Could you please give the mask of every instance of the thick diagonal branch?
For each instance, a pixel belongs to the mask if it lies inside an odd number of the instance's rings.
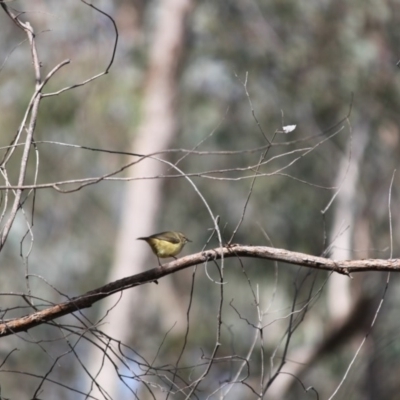
[[[282,249],[260,246],[232,245],[228,247],[218,248],[187,256],[167,264],[162,267],[154,268],[144,272],[115,281],[67,301],[23,317],[10,320],[0,323],[0,337],[27,330],[65,315],[90,307],[98,301],[113,294],[133,287],[152,282],[180,270],[212,260],[217,260],[221,258],[246,257],[272,260],[295,265],[335,272],[347,275],[357,272],[368,271],[400,271],[400,259],[372,259],[337,261]]]

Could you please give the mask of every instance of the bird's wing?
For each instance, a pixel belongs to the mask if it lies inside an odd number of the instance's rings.
[[[154,238],[176,244],[180,242],[180,239],[174,234],[170,232],[162,232],[151,236],[149,237]]]

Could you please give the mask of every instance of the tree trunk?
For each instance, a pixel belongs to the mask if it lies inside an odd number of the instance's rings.
[[[177,134],[176,102],[179,66],[183,56],[185,37],[185,23],[191,8],[191,0],[164,0],[159,3],[158,21],[151,48],[144,92],[142,121],[136,133],[132,133],[133,139],[131,151],[140,154],[154,153],[167,149]],[[140,236],[145,236],[156,232],[159,212],[162,208],[162,179],[138,179],[127,183],[126,191],[121,214],[121,226],[116,241],[115,259],[107,281],[113,281],[122,277],[132,275],[157,265],[157,260],[145,243],[134,240]],[[132,289],[124,292],[121,299],[118,294],[105,300],[99,313],[100,318],[108,313],[106,320],[107,324],[100,329],[114,339],[127,343],[133,340],[138,343],[137,331],[146,318],[148,323],[158,317],[156,312],[173,321],[177,319],[177,315],[169,315],[180,311],[180,306],[174,307],[175,292],[169,280],[163,280],[157,287],[155,296],[149,294],[149,285]],[[114,399],[121,398],[119,391],[122,385],[113,365],[106,360],[102,366],[104,354],[92,345],[93,352],[90,356],[91,367],[90,371],[93,375],[102,369],[96,381]],[[130,170],[131,174],[138,178],[160,176],[165,172],[164,163],[149,159],[144,159]],[[159,306],[166,303],[168,297],[168,306],[160,310]]]

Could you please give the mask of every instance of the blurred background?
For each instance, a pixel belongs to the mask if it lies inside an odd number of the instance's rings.
[[[25,182],[31,184],[37,171],[39,184],[103,176],[133,162],[138,163],[109,179],[66,194],[49,188],[27,193],[0,257],[2,319],[21,316],[34,311],[19,294],[30,294],[37,309],[61,302],[117,279],[156,267],[157,260],[146,245],[134,238],[166,230],[182,231],[192,240],[181,254],[189,254],[220,245],[213,232],[217,215],[223,243],[228,241],[242,217],[233,243],[269,246],[337,259],[397,258],[400,233],[398,206],[400,177],[395,171],[399,163],[400,53],[400,2],[393,0],[369,1],[217,0],[113,1],[99,0],[92,3],[115,21],[119,34],[115,57],[109,73],[80,87],[41,100],[34,137],[37,150],[32,147]],[[0,396],[12,399],[47,399],[124,398],[328,399],[336,392],[335,399],[397,399],[400,346],[398,314],[399,277],[392,273],[386,293],[387,273],[371,272],[353,275],[353,279],[262,260],[230,258],[224,261],[222,286],[216,264],[203,265],[163,278],[158,285],[145,285],[106,299],[90,309],[0,341]],[[71,59],[45,86],[45,94],[82,82],[106,69],[111,60],[116,35],[111,19],[80,1],[7,1],[6,5],[24,21],[29,21],[34,30],[43,79],[62,60]],[[0,117],[2,156],[14,138],[34,90],[35,78],[27,36],[1,9],[0,16]],[[4,168],[11,183],[17,183],[22,151],[17,149]],[[125,353],[113,341],[115,364],[104,360],[104,333],[131,348]],[[2,191],[3,226],[10,213],[13,193]],[[212,211],[212,216],[199,195],[181,173],[187,174]],[[210,370],[206,369],[217,341],[221,343]],[[369,328],[383,296],[384,301],[373,330]],[[346,376],[346,371],[367,333],[368,337]],[[119,152],[155,155],[150,160]],[[286,125],[297,125],[288,135],[281,132]],[[207,371],[193,394],[190,388]],[[392,239],[389,222],[389,198],[391,202]],[[89,151],[78,146],[118,152]],[[108,393],[97,390],[93,377]],[[65,190],[79,187],[73,184],[61,186]],[[256,171],[261,155],[265,163]]]

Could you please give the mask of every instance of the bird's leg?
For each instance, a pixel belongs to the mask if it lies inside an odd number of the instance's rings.
[[[159,257],[157,255],[158,262],[160,267],[162,267]],[[158,285],[158,281],[156,280],[155,280],[152,282]]]

